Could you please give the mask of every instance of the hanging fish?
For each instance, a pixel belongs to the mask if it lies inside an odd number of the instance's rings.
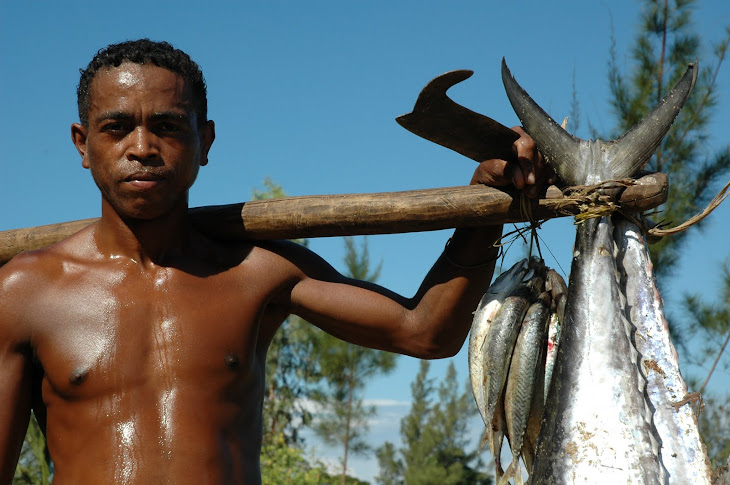
[[[618,244],[618,265],[627,301],[626,316],[635,328],[634,340],[641,359],[641,369],[647,380],[647,392],[653,413],[653,422],[660,438],[662,463],[667,471],[669,484],[684,484],[711,485],[711,467],[707,458],[706,449],[700,437],[696,415],[689,404],[678,406],[674,405],[688,394],[687,386],[680,372],[677,353],[671,340],[668,325],[663,312],[663,304],[653,273],[653,268],[644,236],[637,225],[621,216],[615,216],[615,239]]]
[[[514,264],[508,271],[504,272],[495,280],[482,298],[475,312],[470,333],[468,351],[469,373],[473,394],[479,411],[485,424],[485,431],[482,445],[486,440],[494,457],[496,472],[499,477],[503,472],[500,461],[500,451],[502,446],[505,427],[503,403],[500,395],[489,413],[487,409],[485,390],[485,359],[488,355],[490,346],[485,344],[493,322],[500,311],[506,298],[528,282],[531,273],[527,258]]]
[[[572,483],[664,483],[666,478],[648,401],[644,393],[646,382],[638,369],[638,355],[633,343],[631,325],[625,316],[624,290],[617,276],[616,248],[611,217],[591,218],[578,225],[568,293],[558,352],[544,412],[544,425],[540,433],[531,482],[555,484]],[[516,82],[503,60],[502,77],[508,97],[523,125],[558,176],[569,185],[590,185],[634,176],[647,162],[668,130],[688,96],[696,79],[697,67],[692,63],[682,79],[645,119],[617,141],[581,140],[569,134],[549,117]]]
[[[482,298],[475,312],[470,332],[468,348],[469,375],[473,393],[480,414],[487,425],[486,410],[483,388],[484,347],[487,334],[492,321],[498,312],[505,298],[519,286],[527,281],[525,277],[528,272],[528,260],[524,259],[514,264],[510,269],[500,274],[495,280]]]
[[[558,273],[551,269],[547,273],[546,289],[550,290],[551,298],[552,312],[549,321],[547,339],[547,344],[545,364],[544,390],[543,397],[547,396],[551,381],[554,364],[557,353],[560,337],[560,327],[564,318],[565,306],[567,299],[568,290],[564,280]]]
[[[522,484],[522,472],[520,468],[520,460],[525,442],[524,438],[537,389],[542,385],[542,380],[538,376],[540,364],[544,357],[545,339],[550,311],[551,299],[549,293],[543,291],[529,307],[522,322],[511,359],[504,400],[507,434],[512,454],[512,460],[500,483],[507,483],[508,479],[512,477],[518,485]]]

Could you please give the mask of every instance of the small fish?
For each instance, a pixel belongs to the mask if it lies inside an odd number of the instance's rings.
[[[512,461],[502,479],[501,483],[507,483],[508,478],[513,477],[517,485],[522,485],[523,481],[520,466],[520,460],[525,442],[524,438],[538,386],[538,370],[544,355],[544,347],[548,318],[550,314],[550,294],[544,291],[538,297],[536,301],[530,305],[523,320],[511,359],[505,394],[504,403],[508,437],[512,454]],[[542,401],[542,391],[539,398]]]
[[[557,353],[560,337],[560,326],[564,316],[565,306],[567,299],[568,288],[563,278],[554,269],[548,269],[547,276],[546,288],[551,294],[551,308],[552,312],[549,319],[546,354],[545,365],[544,388],[543,398],[547,397],[551,381],[554,364]]]
[[[527,425],[524,436],[524,442],[522,448],[522,458],[526,468],[528,475],[532,474],[534,460],[539,433],[542,426],[542,418],[545,402],[546,356],[546,352],[543,352],[536,372],[535,393],[533,398]],[[551,314],[551,320],[555,314]],[[543,346],[544,349],[548,346]]]
[[[491,451],[495,459],[495,466],[499,461],[503,433],[507,425],[501,420],[504,413],[504,390],[512,354],[521,324],[533,294],[527,284],[520,285],[507,296],[490,326],[485,340],[484,351],[483,382],[482,386],[486,409],[487,437]],[[498,468],[498,477],[500,472]]]
[[[706,449],[700,437],[696,415],[689,404],[676,407],[672,405],[687,395],[687,386],[680,372],[677,353],[671,341],[667,322],[663,312],[663,303],[657,287],[649,254],[643,234],[635,224],[620,216],[615,216],[615,238],[618,244],[618,265],[627,300],[626,315],[635,328],[635,345],[641,357],[641,369],[647,380],[646,391],[653,409],[653,422],[661,441],[661,460],[668,473],[668,484],[688,484],[711,485],[711,469],[706,453]]]
[[[545,367],[543,385],[543,402],[547,397],[552,380],[552,376],[556,357],[559,346],[560,334],[560,315],[556,312],[551,314],[548,323],[548,327],[546,351]]]
[[[491,426],[487,418],[483,387],[484,348],[485,342],[490,325],[508,294],[512,292],[521,284],[525,284],[525,278],[528,272],[528,260],[524,259],[514,264],[510,269],[500,274],[495,280],[482,298],[475,312],[470,332],[468,348],[469,375],[473,393],[478,409],[487,427]]]

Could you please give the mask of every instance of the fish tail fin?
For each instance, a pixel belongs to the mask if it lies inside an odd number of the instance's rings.
[[[499,480],[497,485],[509,485],[509,480],[512,479],[515,485],[524,485],[520,464],[519,458],[519,454],[513,454],[512,460],[508,467],[503,474]]]
[[[614,141],[590,140],[583,140],[568,133],[548,115],[527,93],[515,80],[503,59],[502,64],[502,78],[508,98],[525,129],[533,139],[547,161],[552,166],[559,177],[569,185],[582,185],[598,183],[608,180],[632,177],[648,162],[666,134],[687,99],[695,84],[698,70],[697,62],[690,63],[684,75],[673,88],[647,116],[620,138]]]

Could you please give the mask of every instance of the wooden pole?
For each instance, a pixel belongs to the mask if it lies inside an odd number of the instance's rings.
[[[243,240],[286,239],[354,235],[401,233],[498,224],[509,222],[527,222],[530,218],[538,220],[577,214],[597,198],[596,193],[586,196],[566,196],[554,186],[549,188],[544,198],[522,201],[515,193],[481,185],[397,192],[289,197],[218,206],[209,206],[190,209],[189,216],[196,227],[215,238]],[[0,232],[0,265],[4,263],[20,252],[42,248],[67,237],[94,222],[96,218]],[[639,212],[654,208],[666,201],[668,180],[665,174],[652,174],[627,187],[619,196],[602,196],[599,205],[617,201],[625,211]]]

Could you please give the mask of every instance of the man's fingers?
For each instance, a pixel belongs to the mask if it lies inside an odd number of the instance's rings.
[[[496,159],[488,160],[480,163],[474,173],[471,183],[474,184],[484,184],[492,186],[502,186],[512,184],[512,176],[510,171],[512,163],[510,165],[507,161]]]
[[[513,151],[517,159],[515,170],[520,170],[520,174],[514,173],[513,178],[516,188],[521,189],[526,188],[528,196],[532,197],[536,196],[542,187],[545,176],[545,166],[543,158],[533,140],[521,127],[517,126],[512,128],[516,132],[520,134],[520,138],[513,144]]]
[[[520,164],[510,164],[510,168],[512,173],[512,182],[515,187],[520,190],[525,187],[525,180],[524,173],[523,169]]]

